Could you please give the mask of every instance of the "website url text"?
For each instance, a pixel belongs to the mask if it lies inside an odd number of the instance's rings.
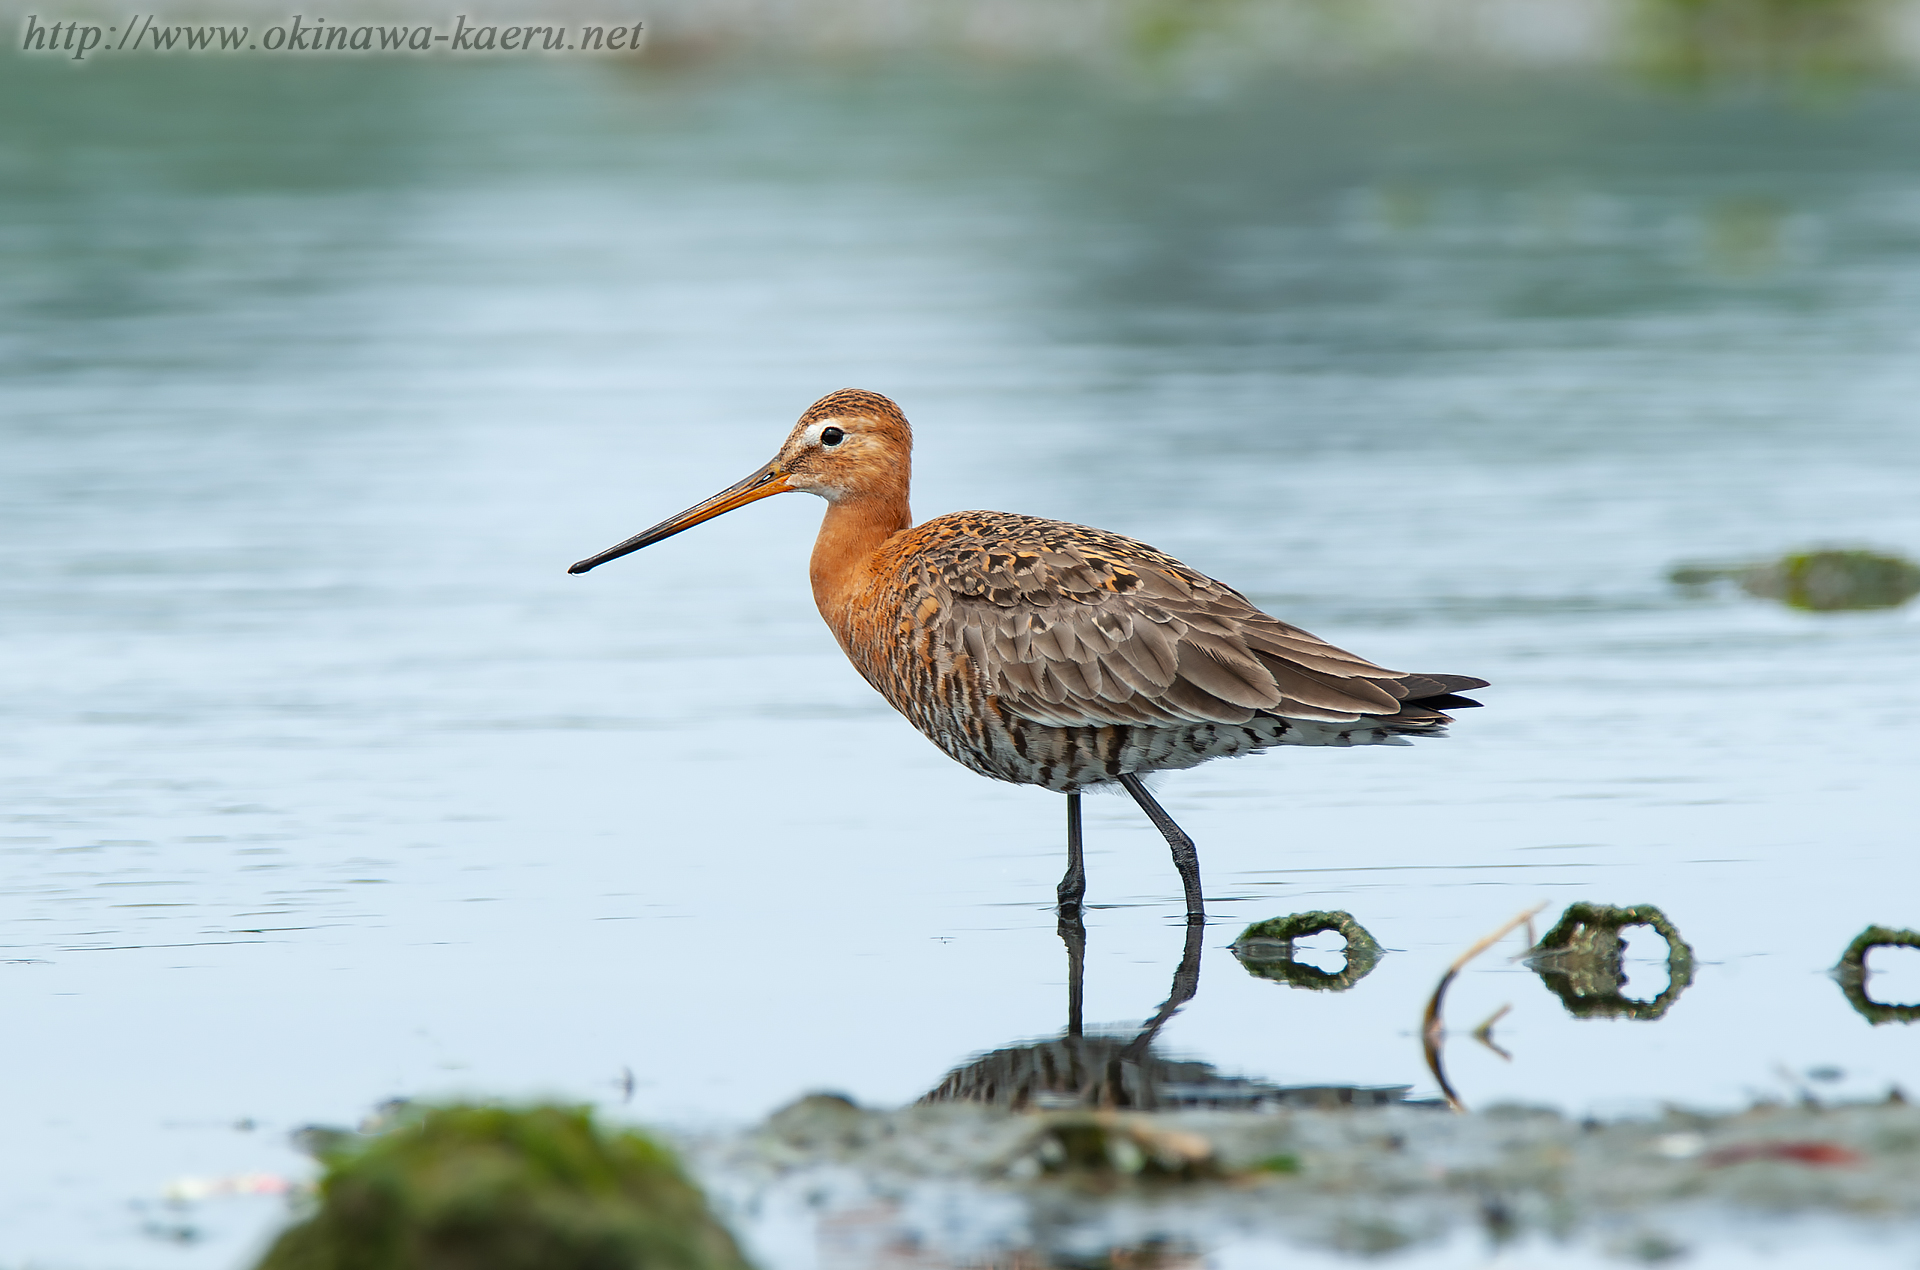
[[[159,23],[153,15],[135,15],[123,26],[64,20],[44,22],[36,15],[28,15],[22,30],[21,51],[65,55],[78,62],[108,52],[186,53],[283,52],[324,53],[524,52],[632,52],[643,45],[643,24],[566,26],[498,23],[475,24],[460,14],[449,31],[430,24],[399,25],[354,24],[296,15],[284,24],[262,28],[217,24],[177,25]]]

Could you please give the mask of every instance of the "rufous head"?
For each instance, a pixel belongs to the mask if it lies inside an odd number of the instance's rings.
[[[903,494],[910,481],[911,427],[895,403],[883,395],[856,389],[843,389],[821,398],[803,414],[773,462],[781,469],[787,489],[815,493],[831,502],[851,496],[890,492],[897,487]]]
[[[784,492],[810,492],[833,502],[866,497],[898,498],[903,507],[910,482],[912,437],[910,425],[896,404],[883,395],[858,389],[843,389],[821,398],[803,414],[774,459],[752,475],[695,506],[607,550],[572,565],[568,572],[576,575],[754,501]]]

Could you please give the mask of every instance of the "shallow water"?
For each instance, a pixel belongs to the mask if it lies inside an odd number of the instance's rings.
[[[1060,1029],[1067,967],[1048,904],[1063,860],[1060,799],[978,780],[925,744],[851,672],[811,608],[803,567],[818,505],[780,498],[578,579],[565,566],[750,472],[815,395],[851,383],[896,396],[919,430],[917,513],[999,506],[1128,531],[1232,583],[1275,612],[1384,664],[1494,680],[1450,740],[1403,749],[1284,752],[1167,777],[1162,798],[1199,842],[1212,912],[1197,996],[1161,1034],[1168,1049],[1279,1083],[1433,1086],[1416,1033],[1440,971],[1472,941],[1534,903],[1658,904],[1696,951],[1695,979],[1659,1022],[1574,1018],[1503,943],[1452,987],[1449,1073],[1467,1105],[1534,1100],[1597,1113],[1920,1085],[1915,1031],[1859,1017],[1826,971],[1864,925],[1920,926],[1910,798],[1916,609],[1825,616],[1668,588],[1667,566],[1842,541],[1920,550],[1918,97],[1874,94],[1820,108],[1670,99],[1580,82],[1337,81],[1198,90],[932,68],[791,75],[424,62],[12,64],[0,82],[1,659],[10,685],[0,746],[0,982],[13,1039],[0,1092],[0,1266],[234,1266],[281,1212],[275,1200],[163,1204],[172,1178],[306,1169],[284,1132],[402,1096],[553,1093],[661,1124],[738,1123],[818,1087],[883,1104],[912,1100],[972,1055]],[[1123,799],[1090,800],[1087,1019],[1136,1026],[1164,999],[1182,946],[1178,883],[1157,835]],[[1349,910],[1391,952],[1348,993],[1303,992],[1247,975],[1225,948],[1247,922],[1317,908]],[[1875,996],[1920,1001],[1920,973],[1890,954]],[[1628,992],[1653,999],[1665,970],[1636,934]],[[1464,1034],[1501,1006],[1503,1059]]]

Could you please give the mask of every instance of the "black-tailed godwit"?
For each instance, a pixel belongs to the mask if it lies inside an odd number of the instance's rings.
[[[1204,909],[1195,846],[1147,791],[1140,776],[1282,745],[1404,744],[1404,736],[1443,736],[1449,709],[1479,704],[1454,692],[1486,685],[1480,678],[1388,671],[1256,609],[1243,595],[1135,539],[1084,526],[1001,512],[957,512],[914,525],[909,508],[912,433],[900,409],[885,396],[850,388],[819,399],[801,418],[773,460],[744,480],[568,570],[576,575],[761,498],[796,490],[817,494],[829,504],[811,556],[810,575],[817,607],[852,664],[883,697],[949,756],[983,776],[1063,792],[1068,798],[1068,870],[1056,892],[1062,911],[1077,911],[1085,894],[1079,792],[1115,782],[1128,792],[1167,840],[1183,883],[1189,920],[1201,919]]]

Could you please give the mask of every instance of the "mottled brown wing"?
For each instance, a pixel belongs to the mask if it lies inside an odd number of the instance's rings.
[[[1465,677],[1408,675],[1381,668],[1257,610],[1238,592],[1133,539],[1080,526],[997,513],[961,513],[941,519],[943,549],[922,558],[922,585],[939,603],[931,616],[946,647],[973,660],[1005,707],[1034,723],[1053,726],[1214,723],[1243,724],[1258,714],[1340,723],[1401,713],[1404,704],[1482,683]]]

